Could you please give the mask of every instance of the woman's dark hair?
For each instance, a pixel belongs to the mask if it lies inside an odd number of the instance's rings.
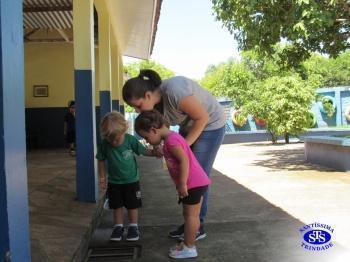
[[[149,91],[153,91],[157,89],[158,89],[161,83],[161,79],[158,73],[150,69],[144,69],[146,70],[141,70],[138,77],[131,78],[125,82],[125,83],[122,90],[123,100],[128,103],[131,99],[137,99],[142,98],[144,97],[146,92]]]
[[[152,110],[150,111],[145,111],[139,114],[135,120],[135,122],[134,127],[136,132],[139,133],[140,130],[143,130],[147,132],[152,128],[156,128],[157,129],[161,128],[163,125],[167,125],[162,115],[156,110]]]

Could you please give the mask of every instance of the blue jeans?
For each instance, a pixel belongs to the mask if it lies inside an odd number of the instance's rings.
[[[223,127],[215,130],[203,131],[194,144],[192,144],[191,148],[198,161],[208,176],[209,178],[211,175],[212,167],[217,153],[220,146],[223,140],[225,133],[225,125]],[[207,192],[204,194],[200,212],[200,219],[201,223],[204,222],[207,212],[208,207],[207,206],[208,197],[209,191],[209,186]]]

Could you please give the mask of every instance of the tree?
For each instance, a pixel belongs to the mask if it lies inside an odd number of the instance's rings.
[[[207,72],[203,79],[200,81],[201,85],[207,88],[214,95],[218,97],[227,97],[233,100],[234,104],[237,109],[244,105],[245,99],[250,96],[246,93],[250,90],[249,87],[255,80],[253,73],[242,63],[230,59],[227,63],[223,63],[214,68],[215,67],[211,67],[211,70]]]
[[[302,79],[296,70],[281,67],[279,62],[275,59],[261,56],[255,52],[250,51],[242,53],[242,60],[239,62],[232,60],[217,66],[211,66],[202,80],[201,84],[209,89],[214,95],[228,97],[232,99],[236,109],[240,109],[244,118],[248,113],[258,119],[264,119],[267,123],[266,127],[272,137],[272,141],[276,142],[278,135],[284,135],[287,143],[289,142],[289,135],[297,135],[304,131],[309,125],[309,115],[308,111],[314,98],[314,92],[319,83],[311,76],[307,79]]]
[[[322,56],[317,54],[313,54],[310,59],[306,60],[303,64],[303,72],[308,79],[313,79],[318,81],[320,87],[324,86],[329,87],[350,85],[350,50],[340,55],[335,59]]]
[[[304,81],[297,75],[292,75],[283,77],[273,76],[255,84],[251,99],[248,100],[244,106],[244,110],[257,118],[266,120],[267,124],[267,130],[271,133],[273,142],[276,142],[277,136],[284,135],[287,144],[289,141],[289,135],[297,135],[303,132],[309,123],[308,112],[315,95],[314,92],[315,88]]]
[[[350,34],[350,2],[346,0],[282,0],[278,1],[274,0],[212,0],[214,13],[217,19],[221,21],[235,37],[241,50],[248,50],[253,49],[257,50],[262,54],[275,54],[274,45],[282,41],[292,44],[285,49],[280,54],[283,60],[291,67],[296,66],[310,56],[311,52],[317,52],[335,57],[350,47],[350,42],[348,41]]]
[[[143,61],[131,63],[126,65],[124,65],[124,70],[132,77],[137,77],[141,69],[151,69],[157,72],[160,76],[163,79],[171,77],[175,75],[174,72],[162,65],[151,60],[141,60]]]

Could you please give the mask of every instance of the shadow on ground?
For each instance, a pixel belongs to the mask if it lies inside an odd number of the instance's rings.
[[[278,170],[291,170],[296,171],[315,170],[331,172],[336,172],[335,170],[325,167],[317,165],[314,165],[306,161],[304,152],[304,148],[288,149],[288,155],[284,150],[280,149],[276,149],[276,145],[271,145],[271,147],[267,147],[266,151],[260,152],[256,154],[258,158],[257,160],[253,161],[253,165],[261,167],[265,167],[270,169],[271,171]],[[255,147],[260,147],[260,144],[254,144]],[[251,146],[247,144],[246,146]],[[268,161],[265,160],[268,159]]]
[[[298,231],[304,224],[281,209],[273,205],[257,194],[217,171],[213,170],[213,182],[210,193],[209,210],[205,227],[208,237],[196,243],[200,257],[188,261],[219,261],[252,262],[304,262],[308,261],[329,262],[342,262],[349,261],[342,258],[346,250],[336,243],[334,247],[326,251],[315,252],[306,250],[301,247],[302,236]],[[162,169],[160,161],[152,159],[140,158],[142,191],[143,197],[143,207],[140,213],[140,222],[142,237],[137,243],[142,246],[141,256],[138,261],[173,261],[167,257],[168,248],[176,242],[167,237],[167,232],[173,229],[182,222],[181,207],[177,205],[177,198],[175,189],[166,171]],[[118,244],[109,241],[113,223],[111,211],[105,211],[99,226],[94,232],[90,248],[110,246],[118,246],[131,245],[124,240]],[[277,164],[283,165],[284,160],[275,160]],[[270,151],[278,158],[278,152]]]

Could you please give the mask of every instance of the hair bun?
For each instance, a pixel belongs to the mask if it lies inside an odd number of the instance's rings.
[[[141,69],[138,77],[142,79],[142,80],[151,81],[157,88],[161,83],[161,79],[158,73],[150,69],[143,69],[142,71]]]

